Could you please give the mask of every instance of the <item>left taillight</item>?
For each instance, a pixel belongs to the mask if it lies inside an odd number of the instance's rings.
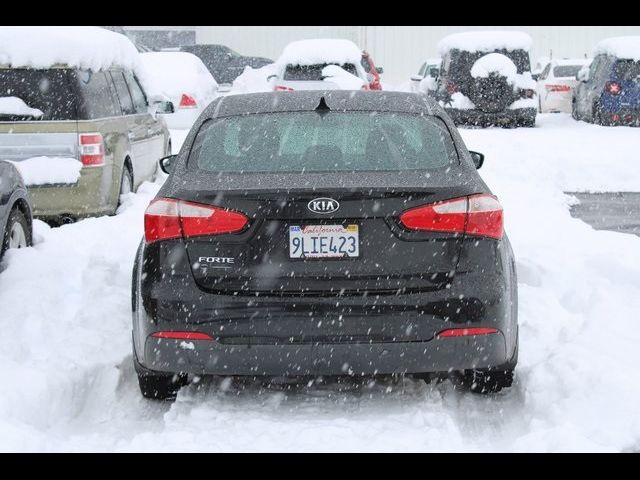
[[[83,165],[88,167],[97,166],[101,166],[105,164],[105,149],[103,137],[100,133],[82,133],[78,135],[79,145],[79,154],[80,160]]]
[[[245,229],[249,221],[248,217],[242,213],[217,207],[172,199],[157,199],[152,202],[146,210],[144,219],[145,231],[145,239],[147,243],[169,239],[238,233]]]
[[[181,97],[181,100],[179,104],[179,108],[182,109],[190,109],[197,108],[197,103],[195,99],[190,95],[183,93]]]
[[[413,208],[404,212],[400,216],[400,223],[409,230],[438,232],[460,234],[501,239],[504,233],[503,208],[495,197],[490,195],[480,194],[445,201]]]

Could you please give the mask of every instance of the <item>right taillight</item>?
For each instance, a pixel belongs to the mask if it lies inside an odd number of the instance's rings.
[[[99,133],[81,133],[79,136],[79,155],[81,163],[86,167],[102,166],[105,162],[105,150],[103,136]]]
[[[496,198],[490,195],[481,194],[458,198],[437,203],[425,205],[407,210],[400,215],[400,222],[406,228],[411,230],[463,234],[501,239],[504,233],[503,216],[503,211],[502,207]]]
[[[613,81],[611,81],[606,83],[605,88],[608,93],[615,96],[620,95],[622,92],[622,87],[620,83]]]
[[[178,200],[161,198],[153,201],[146,210],[144,219],[145,231],[145,240],[149,243],[160,240],[237,233],[245,229],[250,219],[242,213],[208,205],[200,204]]]
[[[282,91],[291,92],[295,90],[293,88],[281,85],[277,85],[274,87],[274,91]]]
[[[190,95],[183,93],[181,97],[180,103],[179,106],[180,109],[190,109],[197,108],[197,103],[195,99]]]
[[[447,92],[451,95],[459,91],[459,88],[455,83],[451,82],[447,82],[446,87]]]

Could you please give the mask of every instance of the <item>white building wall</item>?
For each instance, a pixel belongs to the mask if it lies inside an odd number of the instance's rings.
[[[391,83],[399,83],[408,79],[411,74],[416,72],[425,58],[436,56],[436,46],[439,39],[451,33],[472,30],[484,30],[489,29],[506,30],[513,29],[527,31],[534,38],[534,46],[531,55],[533,63],[539,57],[549,55],[552,50],[554,57],[585,57],[600,39],[612,36],[625,35],[640,35],[640,26],[199,26],[195,27],[147,27],[162,29],[195,29],[197,43],[220,43],[225,44],[245,55],[264,56],[275,59],[288,42],[304,38],[338,37],[351,39],[372,53],[377,64],[385,68],[384,80]]]

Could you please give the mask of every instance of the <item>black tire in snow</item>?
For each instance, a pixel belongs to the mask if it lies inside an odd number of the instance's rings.
[[[32,246],[32,229],[29,222],[23,213],[18,207],[14,207],[9,216],[2,241],[2,245],[0,245],[0,260],[6,251],[10,248],[12,233],[14,230],[14,226],[20,226],[24,236],[24,245],[18,246],[17,248]]]

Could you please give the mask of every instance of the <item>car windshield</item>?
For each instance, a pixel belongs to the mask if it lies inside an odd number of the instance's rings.
[[[0,121],[33,121],[72,120],[77,118],[75,97],[69,80],[70,70],[64,69],[39,70],[33,69],[0,69],[0,98],[13,98],[13,104],[18,101],[22,107],[19,111],[12,108],[5,111],[0,110]]]
[[[198,133],[189,158],[189,168],[209,172],[267,172],[394,171],[436,169],[449,167],[457,158],[452,138],[445,124],[437,118],[394,113],[356,112],[323,112],[293,112],[237,116],[207,121]]]
[[[615,64],[615,69],[616,77],[620,80],[640,80],[640,61],[624,60],[620,60]]]
[[[336,63],[333,64],[329,63],[324,64],[308,65],[287,65],[283,79],[291,81],[321,81],[324,79],[322,72],[325,67],[329,65],[338,65],[350,74],[357,76],[357,70],[354,64],[344,64],[340,65]]]
[[[571,78],[575,77],[581,69],[582,69],[583,65],[571,65],[569,66],[566,65],[562,66],[556,66],[554,69],[554,77],[559,78]]]

